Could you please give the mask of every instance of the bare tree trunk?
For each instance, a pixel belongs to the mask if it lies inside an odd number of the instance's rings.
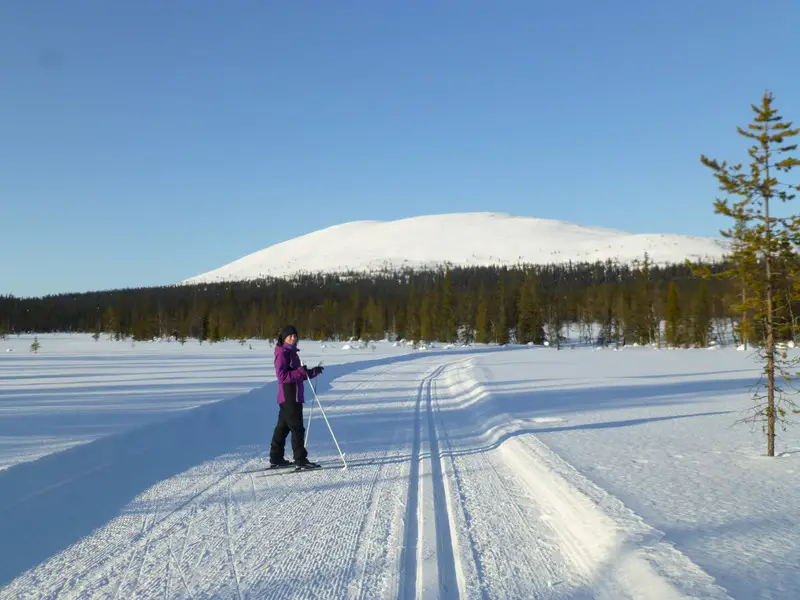
[[[764,198],[765,216],[765,230],[767,247],[766,258],[766,275],[767,335],[766,346],[768,387],[767,404],[768,446],[767,455],[774,458],[775,432],[775,403],[774,399],[775,385],[775,365],[774,328],[772,298],[773,293],[772,266],[773,258],[772,254],[771,231],[769,213],[769,195],[765,194]],[[769,152],[765,156],[765,180],[769,181]]]
[[[746,352],[748,348],[748,341],[749,333],[746,329],[741,331],[743,340],[744,348]],[[746,291],[744,283],[742,285],[742,304],[744,305],[746,298]],[[742,323],[748,323],[746,309],[742,314]]]

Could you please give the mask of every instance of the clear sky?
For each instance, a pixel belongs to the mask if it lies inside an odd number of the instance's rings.
[[[289,238],[342,222],[366,219],[388,220],[424,214],[489,211],[563,220],[630,231],[716,235],[725,222],[711,212],[717,185],[698,159],[701,153],[736,162],[748,158],[734,127],[750,120],[749,105],[770,88],[784,117],[800,123],[800,3],[795,0],[712,0],[539,2],[532,0],[315,0],[135,0],[3,0],[0,7],[0,293],[21,296],[174,283]]]

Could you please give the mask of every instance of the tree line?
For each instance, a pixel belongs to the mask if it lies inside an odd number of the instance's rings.
[[[372,274],[304,275],[289,279],[267,279],[239,282],[124,289],[21,299],[10,296],[0,297],[0,334],[23,332],[89,332],[139,340],[168,337],[214,342],[227,339],[271,338],[288,322],[296,325],[305,339],[397,339],[451,342],[562,344],[566,323],[578,328],[581,342],[601,345],[630,343],[681,346],[705,346],[712,340],[756,341],[759,329],[728,308],[737,290],[732,282],[700,278],[689,265],[653,265],[646,255],[631,265],[616,262],[504,267],[445,267],[435,270]],[[724,273],[726,264],[702,265],[711,273]],[[785,310],[798,314],[799,306],[789,303]]]

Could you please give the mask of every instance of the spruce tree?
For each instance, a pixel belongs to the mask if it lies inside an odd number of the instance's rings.
[[[792,156],[798,145],[787,142],[800,132],[789,122],[785,122],[773,106],[774,96],[766,91],[760,105],[752,105],[753,121],[745,128],[737,127],[738,133],[752,142],[748,152],[751,159],[748,170],[740,164],[730,165],[702,155],[701,162],[712,170],[720,188],[728,197],[714,201],[715,212],[733,219],[734,226],[720,233],[732,241],[733,266],[718,276],[738,280],[743,290],[743,301],[738,308],[763,325],[763,344],[759,351],[766,377],[766,396],[760,391],[755,393],[756,404],[748,421],[763,423],[766,435],[768,456],[774,456],[777,422],[786,423],[787,408],[796,406],[776,380],[791,380],[793,364],[776,351],[776,332],[780,327],[776,305],[776,264],[795,251],[800,240],[800,216],[777,218],[775,203],[791,201],[800,185],[778,180],[800,164],[800,160]],[[787,273],[787,278],[800,282],[800,273]]]
[[[432,314],[432,305],[431,296],[425,295],[422,301],[420,309],[420,340],[425,341],[432,341],[434,336]]]
[[[376,302],[370,295],[364,311],[364,330],[370,339],[383,339],[385,335],[385,328],[383,310],[380,301]]]
[[[650,291],[650,261],[646,252],[638,274],[631,307],[632,333],[636,341],[643,345],[651,343],[655,340],[656,336],[657,321],[654,317],[654,309]]]
[[[548,301],[546,326],[547,340],[550,346],[555,346],[559,351],[563,337],[562,332],[565,320],[562,310],[562,304],[561,299],[557,291],[553,291],[550,295],[549,301]]]
[[[624,289],[620,289],[616,296],[614,304],[614,310],[612,334],[617,347],[626,345],[625,337],[628,331],[628,315],[629,311]]]
[[[501,273],[501,277],[498,279],[497,290],[497,308],[496,319],[494,322],[494,336],[497,344],[504,345],[509,343],[509,333],[507,313],[505,283],[504,278]]]
[[[359,339],[361,335],[361,321],[360,317],[361,313],[360,305],[360,296],[357,288],[353,290],[350,298],[351,314],[351,336],[355,339]]]
[[[479,291],[476,321],[475,342],[483,344],[488,343],[490,339],[489,320],[489,308],[484,284],[482,283]]]
[[[119,340],[120,328],[120,323],[117,312],[113,306],[108,306],[103,313],[103,329],[108,334],[110,340],[114,335]]]
[[[530,268],[525,270],[525,275],[519,291],[517,330],[517,343],[524,344],[531,342],[535,344],[542,344],[544,339],[543,321],[538,303],[540,299],[540,293],[537,276],[534,269]]]
[[[444,278],[441,305],[441,338],[443,342],[453,343],[458,340],[458,326],[455,311],[455,301],[453,295],[452,275],[448,267]]]
[[[461,321],[460,336],[460,341],[464,344],[471,344],[475,339],[475,333],[477,312],[475,304],[475,294],[467,289],[461,297],[461,314],[464,315]]]
[[[692,312],[692,342],[700,347],[704,347],[708,346],[711,327],[711,309],[707,285],[705,281],[701,280],[698,287],[694,300]]]
[[[404,334],[405,338],[411,341],[416,341],[420,339],[420,319],[419,321],[420,309],[416,294],[414,281],[412,277],[409,284],[409,290],[406,305],[406,326]]]
[[[665,312],[665,333],[667,344],[673,347],[679,347],[683,342],[683,330],[684,326],[680,303],[680,291],[678,286],[675,281],[671,281],[668,287],[668,291]]]

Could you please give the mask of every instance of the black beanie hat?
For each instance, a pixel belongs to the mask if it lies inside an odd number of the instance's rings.
[[[279,345],[282,345],[284,341],[288,336],[293,335],[298,335],[296,328],[292,325],[287,325],[280,333],[278,341]]]

